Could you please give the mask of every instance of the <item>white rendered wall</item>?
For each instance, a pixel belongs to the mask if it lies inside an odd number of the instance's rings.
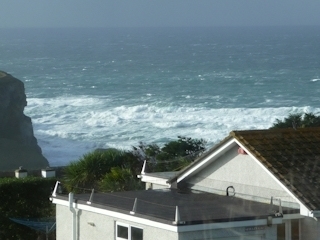
[[[79,240],[84,240],[88,239],[92,240],[105,239],[115,239],[115,235],[114,231],[115,229],[115,225],[113,219],[109,217],[105,216],[101,214],[93,213],[87,211],[81,210],[80,214],[79,215]]]
[[[156,190],[161,189],[166,189],[170,188],[166,185],[152,184],[152,189]]]
[[[56,239],[59,240],[71,240],[72,238],[72,225],[73,217],[68,207],[56,204]]]
[[[208,230],[190,232],[180,233],[180,237],[179,240],[196,240],[227,239],[235,237],[236,239],[255,239],[256,236],[258,240],[259,239],[277,239],[277,229],[276,225],[274,225],[270,227],[266,226],[259,226],[255,228],[254,227],[250,229],[249,227],[232,228],[228,229]]]
[[[112,240],[115,239],[115,227],[117,220],[119,223],[128,224],[143,229],[143,239],[148,240],[148,239],[167,240],[167,239],[174,240],[196,240],[215,239],[242,236],[242,239],[249,239],[249,237],[258,236],[263,236],[263,239],[276,239],[276,224],[269,227],[264,225],[257,228],[254,227],[251,229],[247,227],[243,227],[224,229],[214,229],[216,230],[204,229],[199,231],[183,232],[178,233],[154,227],[147,226],[122,219],[111,217],[96,213],[80,210],[78,211],[78,223],[77,227],[79,236],[78,240],[93,240],[108,239]],[[72,240],[72,221],[73,219],[72,214],[67,206],[62,206],[57,203],[56,208],[57,213],[56,216],[57,223],[56,236],[56,240]],[[312,218],[301,219],[301,240],[316,240],[320,239],[320,223]]]
[[[147,226],[140,224],[128,221],[124,219],[115,218],[100,214],[82,210],[79,210],[78,215],[78,226],[78,240],[97,240],[106,239],[111,240],[115,239],[115,230],[116,222],[120,223],[125,224],[143,229],[143,239],[171,240],[178,240],[178,233],[154,227]],[[56,221],[57,219],[56,238],[58,240],[72,240],[72,214],[68,207],[57,204],[56,209]]]
[[[226,195],[226,190],[229,185],[235,187],[236,197],[244,198],[263,202],[267,201],[270,202],[271,196],[280,198],[282,202],[291,202],[295,203],[296,201],[249,155],[238,154],[238,147],[235,146],[204,169],[186,181],[191,188]]]
[[[114,239],[114,221],[106,216],[81,210],[78,210],[77,224],[77,230],[78,240],[86,240],[90,239],[94,240],[103,239]],[[68,207],[57,204],[56,209],[56,220],[57,224],[56,229],[56,240],[73,240],[72,230],[73,228],[72,224],[73,220],[73,214]]]

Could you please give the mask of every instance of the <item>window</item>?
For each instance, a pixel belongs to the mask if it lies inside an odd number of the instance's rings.
[[[295,219],[297,220],[292,220],[291,223],[291,232],[292,240],[299,240],[300,238],[300,228],[299,219]]]
[[[143,238],[143,229],[128,225],[128,224],[117,223],[116,226],[116,240],[142,240]]]
[[[126,239],[128,239],[128,227],[123,226],[121,225],[117,225],[117,238]]]
[[[277,240],[285,240],[285,223],[283,223],[278,225],[277,226]]]
[[[295,219],[297,220],[287,220],[285,223],[277,225],[277,240],[283,240],[287,239],[298,240],[300,239],[300,228],[299,219]]]

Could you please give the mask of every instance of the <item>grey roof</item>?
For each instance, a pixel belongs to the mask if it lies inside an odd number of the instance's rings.
[[[268,215],[273,214],[279,208],[275,206],[271,210],[271,205],[229,196],[225,196],[203,192],[181,192],[175,189],[163,189],[159,190],[154,190],[132,191],[112,193],[96,193],[94,194],[91,206],[102,209],[110,210],[130,215],[130,211],[132,211],[135,199],[137,198],[137,206],[135,216],[168,224],[172,224],[175,219],[175,214],[176,206],[178,206],[181,220],[187,225],[195,224],[224,222],[248,220],[261,219],[266,219]],[[91,194],[76,194],[74,197],[78,203],[87,204]],[[283,213],[299,213],[299,209],[283,208]],[[59,194],[56,198],[68,200],[68,196]]]

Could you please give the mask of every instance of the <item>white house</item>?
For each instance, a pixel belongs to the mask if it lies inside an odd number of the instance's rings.
[[[140,176],[141,180],[146,183],[147,190],[113,193],[103,193],[58,195],[55,190],[51,199],[57,208],[57,240],[70,239],[173,239],[181,240],[204,239],[236,240],[241,239],[268,239],[283,240],[294,239],[307,240],[320,239],[320,226],[317,220],[320,215],[320,128],[297,129],[288,129],[235,131],[179,173],[148,173],[143,170]]]

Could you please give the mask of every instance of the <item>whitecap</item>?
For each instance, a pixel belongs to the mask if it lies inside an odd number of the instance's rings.
[[[282,119],[290,113],[301,112],[320,112],[320,108],[303,107],[247,108],[220,108],[214,109],[205,107],[164,105],[149,104],[113,106],[108,97],[98,97],[78,96],[72,97],[49,98],[45,99],[35,98],[28,99],[28,105],[24,113],[32,118],[35,135],[44,154],[52,165],[64,165],[79,158],[86,152],[94,150],[96,146],[106,146],[127,149],[137,145],[141,141],[148,143],[164,144],[169,139],[175,140],[179,136],[185,136],[195,138],[204,138],[210,146],[224,138],[233,130],[258,129],[270,128],[276,119]],[[264,101],[273,101],[267,97]],[[213,99],[221,96],[212,96]]]
[[[310,80],[313,82],[315,82],[320,81],[320,78],[316,78],[314,79]]]

